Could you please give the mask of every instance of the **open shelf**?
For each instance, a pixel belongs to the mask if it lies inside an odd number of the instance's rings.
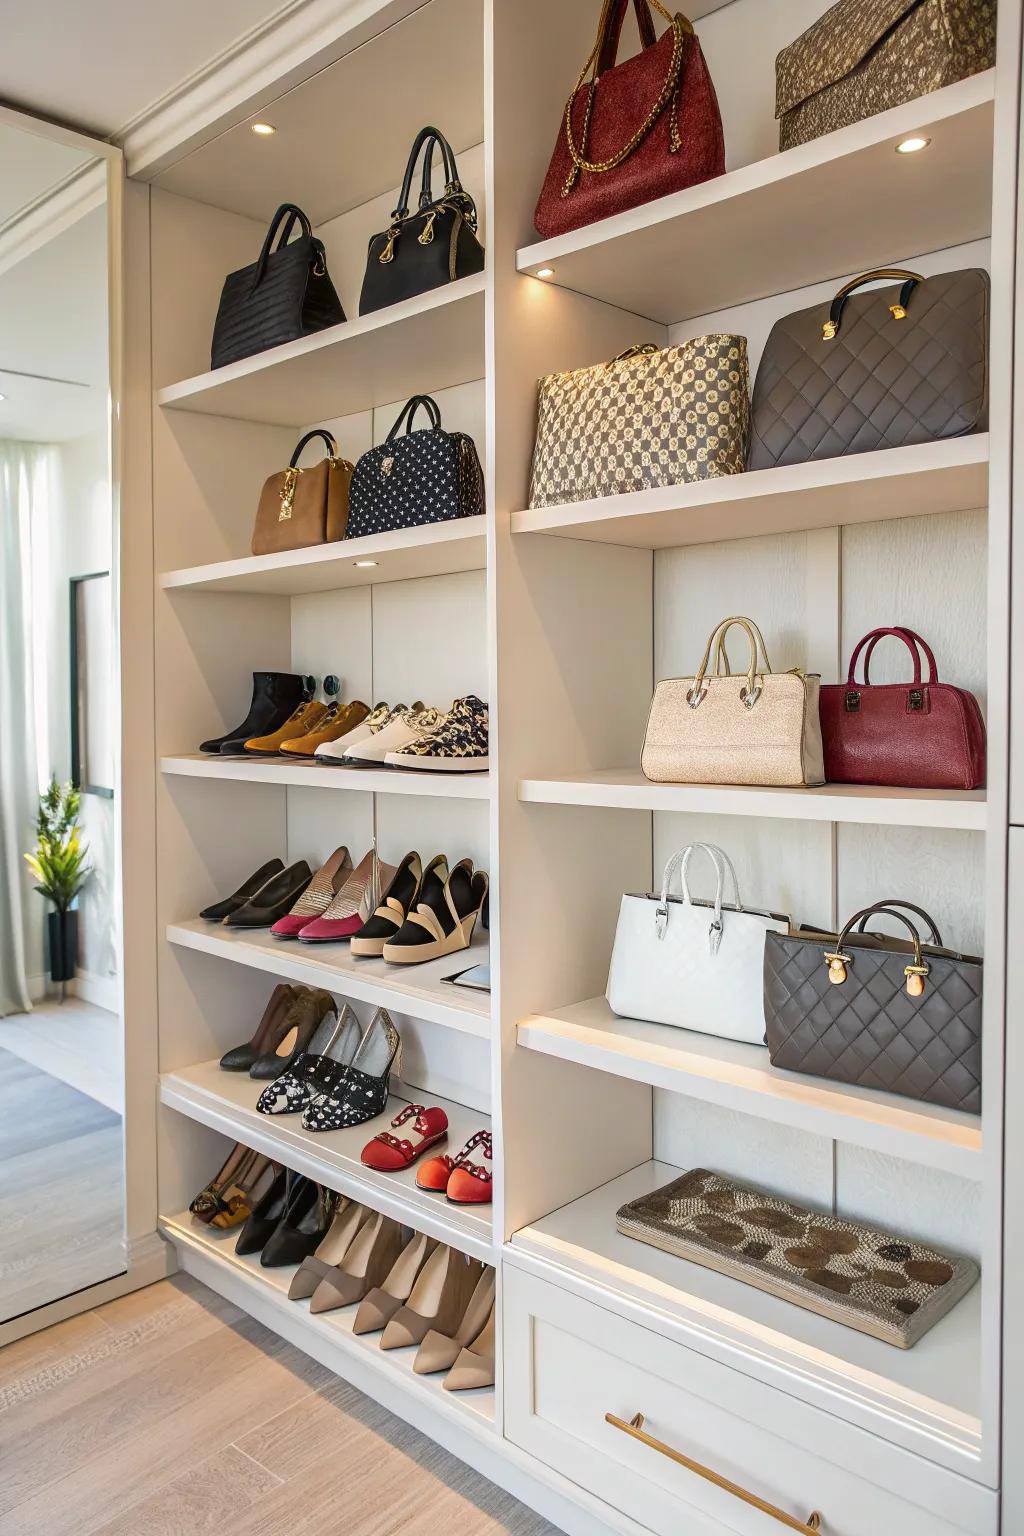
[[[218,1233],[184,1213],[160,1218],[160,1229],[175,1247],[183,1268],[218,1293],[227,1297],[283,1338],[374,1397],[380,1397],[380,1386],[400,1394],[400,1413],[409,1400],[451,1419],[462,1427],[474,1426],[489,1434],[494,1430],[494,1388],[453,1394],[443,1390],[443,1375],[417,1376],[412,1369],[416,1348],[384,1351],[379,1348],[379,1334],[355,1335],[352,1327],[357,1308],[353,1306],[328,1313],[312,1314],[308,1301],[291,1301],[287,1293],[295,1267],[263,1269],[258,1255],[240,1256],[234,1251],[238,1232]]]
[[[720,785],[659,784],[648,781],[639,771],[611,770],[546,779],[521,780],[518,797],[524,802],[556,805],[749,816],[768,818],[984,831],[986,823],[986,799],[984,791],[911,790],[836,784],[815,788],[784,788]]]
[[[354,319],[158,390],[159,406],[270,424],[298,427],[351,414],[481,378],[485,372],[484,337],[485,274],[481,273],[359,319]]]
[[[180,590],[293,596],[486,568],[486,518],[482,515],[399,530],[381,535],[338,542],[270,555],[244,557],[163,573],[160,584],[166,590]],[[374,566],[361,566],[359,562],[376,561]]]
[[[678,1177],[683,1170],[652,1160],[514,1234],[512,1248],[559,1267],[571,1278],[604,1288],[607,1306],[623,1300],[646,1309],[642,1321],[728,1363],[930,1458],[963,1471],[965,1456],[976,1456],[980,1447],[979,1398],[980,1284],[910,1350],[904,1351],[735,1280],[618,1233],[615,1214],[622,1205]]]
[[[679,485],[514,513],[510,522],[514,533],[539,533],[642,548],[658,549],[946,512],[973,510],[988,505],[989,436],[982,434],[728,476],[688,485]]]
[[[529,1017],[518,1026],[518,1043],[525,1048],[695,1098],[779,1124],[867,1148],[970,1179],[982,1178],[982,1134],[980,1117],[888,1094],[778,1070],[771,1066],[766,1048],[654,1023],[616,1017],[602,996],[553,1013]]]
[[[362,769],[320,765],[306,760],[291,760],[281,757],[270,759],[220,757],[213,754],[196,753],[163,757],[160,770],[165,774],[213,780],[350,790],[366,792],[482,800],[490,797],[490,779],[488,772],[450,773],[396,769]]]
[[[195,919],[167,926],[166,937],[171,944],[259,970],[288,981],[324,989],[356,1001],[367,1002],[485,1039],[490,1037],[490,995],[444,984],[442,978],[488,959],[487,935],[481,934],[467,951],[416,966],[392,966],[380,958],[353,959],[348,944],[310,945],[274,940],[267,930],[244,931]]]
[[[416,1166],[392,1174],[376,1172],[360,1162],[362,1148],[399,1113],[407,1101],[392,1096],[385,1114],[360,1126],[327,1134],[303,1131],[300,1115],[262,1115],[255,1106],[264,1085],[244,1075],[222,1071],[215,1060],[160,1076],[160,1102],[281,1163],[294,1170],[482,1260],[492,1263],[491,1205],[472,1207],[452,1205],[443,1196],[420,1190],[415,1181]],[[444,1109],[449,1121],[448,1148],[455,1154],[476,1130],[491,1128],[489,1118],[478,1111],[430,1095],[430,1104]]]
[[[966,243],[990,234],[995,74],[990,70],[815,140],[694,187],[517,251],[517,269],[530,275],[549,265],[554,271],[553,282],[665,324],[855,273],[911,255]],[[932,140],[925,152],[907,156],[895,154],[896,144],[914,133]]]

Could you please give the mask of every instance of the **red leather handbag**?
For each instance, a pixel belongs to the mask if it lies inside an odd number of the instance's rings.
[[[852,655],[846,683],[820,687],[820,713],[826,781],[906,788],[970,790],[984,786],[986,728],[977,700],[966,690],[939,682],[934,654],[920,635],[903,627],[875,629],[859,641]],[[870,684],[870,661],[877,644],[888,635],[902,640],[914,656],[912,683]],[[857,682],[856,673],[862,651],[864,655],[864,682]],[[922,653],[929,667],[927,681],[922,680]]]
[[[566,108],[559,136],[535,213],[535,227],[542,237],[551,237],[718,176],[725,170],[723,129],[716,93],[692,24],[682,15],[671,16],[659,0],[633,0],[644,50],[618,66],[615,62],[628,0],[604,0],[597,39]],[[671,25],[658,40],[651,12],[651,4]]]

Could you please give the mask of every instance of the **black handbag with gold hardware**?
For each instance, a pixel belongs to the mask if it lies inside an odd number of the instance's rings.
[[[225,279],[214,328],[211,365],[215,368],[346,321],[346,316],[327,269],[323,243],[314,236],[308,217],[296,205],[282,204],[273,216],[257,262],[228,275]],[[291,238],[298,224],[299,236]]]
[[[982,269],[966,269],[924,277],[902,269],[881,269],[861,275],[841,288],[833,300],[781,318],[772,329],[759,366],[754,387],[748,470],[761,469],[938,440],[985,430],[988,405],[989,275]],[[898,279],[897,286],[858,291],[883,279]]]
[[[478,218],[474,200],[461,186],[453,150],[438,129],[425,126],[417,136],[408,161],[397,208],[393,211],[388,229],[371,237],[360,303],[361,316],[484,270],[485,254],[478,237]],[[435,150],[439,150],[444,164],[446,184],[441,198],[433,197],[432,166]],[[410,212],[412,181],[421,151],[424,157],[421,189],[417,210]]]
[[[883,1091],[978,1114],[981,1108],[982,960],[946,949],[932,917],[908,902],[888,899],[856,913],[838,935],[804,930],[766,933],[764,960],[764,1007],[770,1060],[778,1068]],[[881,915],[897,921],[909,932],[909,940],[865,931]],[[907,912],[922,920],[931,942],[925,942]]]
[[[347,538],[358,538],[431,523],[481,515],[485,509],[484,477],[475,445],[469,434],[443,430],[439,408],[431,396],[415,396],[406,404],[383,443],[363,453],[356,465],[349,491]],[[430,429],[413,431],[413,420],[421,406],[430,420]]]

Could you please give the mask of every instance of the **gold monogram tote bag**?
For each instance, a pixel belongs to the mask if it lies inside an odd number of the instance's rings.
[[[530,508],[543,508],[743,472],[749,433],[750,395],[746,337],[717,334],[697,337],[681,345],[660,350],[650,344],[631,348],[608,363],[545,377],[540,381],[538,421],[530,500]]]
[[[719,624],[710,637],[696,676],[665,680],[658,684],[651,707],[641,761],[643,774],[654,782],[798,787],[824,784],[822,740],[819,717],[820,676],[796,671],[773,673],[761,632],[751,619],[733,616]],[[725,645],[726,633],[735,625],[746,633],[750,646],[749,665],[745,675],[731,676]],[[713,649],[716,653],[714,675],[708,675]]]

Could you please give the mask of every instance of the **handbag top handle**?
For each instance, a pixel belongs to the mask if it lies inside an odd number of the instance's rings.
[[[597,72],[598,78],[615,65],[625,16],[629,8],[629,0],[606,0],[605,12],[599,25],[599,38],[603,37],[603,45],[597,61]],[[646,49],[655,45],[658,39],[649,0],[632,0],[636,14],[642,49]]]
[[[325,429],[313,429],[302,437],[296,447],[289,462],[289,468],[296,468],[300,457],[305,447],[315,439],[322,439],[327,449],[327,456],[334,463],[338,458],[338,445],[333,435]]]
[[[432,429],[441,430],[441,413],[436,401],[428,395],[416,395],[409,400],[390,430],[385,441],[389,443],[398,436],[403,428],[407,434],[413,432],[413,423],[417,410],[422,406],[426,411],[430,419]]]
[[[694,34],[692,24],[682,15],[673,16],[659,0],[643,0],[652,33],[653,27],[649,6],[653,6],[670,25],[673,33],[673,54],[661,91],[642,123],[619,151],[600,162],[589,161],[587,147],[599,74],[614,64],[628,0],[605,0],[599,24],[597,40],[580,73],[566,107],[565,120],[566,141],[573,164],[562,190],[563,198],[570,194],[582,170],[594,175],[607,172],[622,164],[648,136],[666,106],[677,97],[683,62],[686,36]],[[588,83],[588,96],[580,146],[576,142],[573,114],[577,94]],[[673,111],[670,132],[670,151],[675,154],[682,148],[677,113]],[[641,21],[641,38],[645,37],[645,23]],[[642,8],[637,4],[638,20]]]
[[[925,280],[921,275],[908,270],[894,269],[877,269],[853,279],[841,288],[832,301],[829,318],[822,326],[822,340],[833,341],[839,333],[843,312],[848,298],[860,288],[873,282],[885,279],[904,279],[898,303],[888,306],[894,321],[901,321],[907,318],[907,308],[914,291]]]
[[[312,227],[306,214],[298,206],[286,203],[279,206],[271,221],[259,255],[253,286],[254,290],[262,282],[275,237],[280,232],[277,250],[280,251],[290,241],[297,221],[300,226],[302,234],[306,239],[312,239]]]
[[[425,152],[419,207],[422,211],[434,201],[432,191],[432,167],[435,148],[440,148],[444,164],[447,188],[456,188],[460,186],[455,156],[448,141],[439,129],[427,125],[418,132],[407,163],[397,207],[392,214],[392,220],[402,220],[408,217],[413,177],[421,151]]]
[[[913,685],[920,686],[922,682],[921,653],[923,653],[929,668],[928,685],[938,683],[938,672],[933,652],[927,642],[915,632],[904,627],[886,627],[871,631],[860,640],[852,653],[848,673],[847,683],[851,686],[870,686],[870,662],[877,644],[883,639],[890,636],[901,640],[912,654],[914,670]],[[862,651],[864,652],[864,685],[857,685],[856,670]]]
[[[888,915],[903,924],[911,935],[914,958],[904,969],[907,995],[912,999],[919,999],[925,991],[925,980],[931,971],[923,956],[920,934],[916,926],[901,912],[891,906],[885,909]],[[849,965],[853,963],[853,957],[843,952],[843,946],[856,924],[878,913],[878,905],[862,909],[850,918],[839,935],[834,952],[825,951],[824,956],[828,969],[829,981],[834,985],[842,985],[847,979]]]
[[[747,674],[746,686],[741,693],[742,700],[748,708],[752,708],[761,694],[761,687],[756,681],[757,675],[768,675],[772,670],[763,637],[757,625],[749,618],[734,616],[721,622],[711,634],[692,687],[687,694],[687,701],[691,708],[697,708],[706,694],[705,679],[713,648],[719,643],[716,667],[725,653],[725,637],[731,627],[738,626],[746,632],[750,647],[750,662]],[[759,653],[764,662],[764,671],[759,674],[757,665]],[[726,658],[727,676],[731,676]]]
[[[934,919],[923,909],[909,902],[896,899],[887,899],[876,904],[862,915],[856,929],[861,933],[867,932],[867,926],[873,916],[884,915],[899,918],[900,912],[893,909],[902,908],[917,915],[927,924],[931,943],[938,948],[945,948],[944,944]]]
[[[717,953],[722,938],[722,900],[727,870],[732,882],[735,911],[743,911],[735,869],[730,858],[720,846],[707,843],[694,843],[677,852],[670,858],[665,867],[659,904],[656,910],[656,931],[659,939],[664,938],[668,926],[670,909],[669,899],[675,874],[679,870],[683,905],[693,905],[686,877],[686,872],[690,857],[696,851],[705,851],[714,866],[717,878],[713,920],[709,928],[709,945],[712,956]]]

